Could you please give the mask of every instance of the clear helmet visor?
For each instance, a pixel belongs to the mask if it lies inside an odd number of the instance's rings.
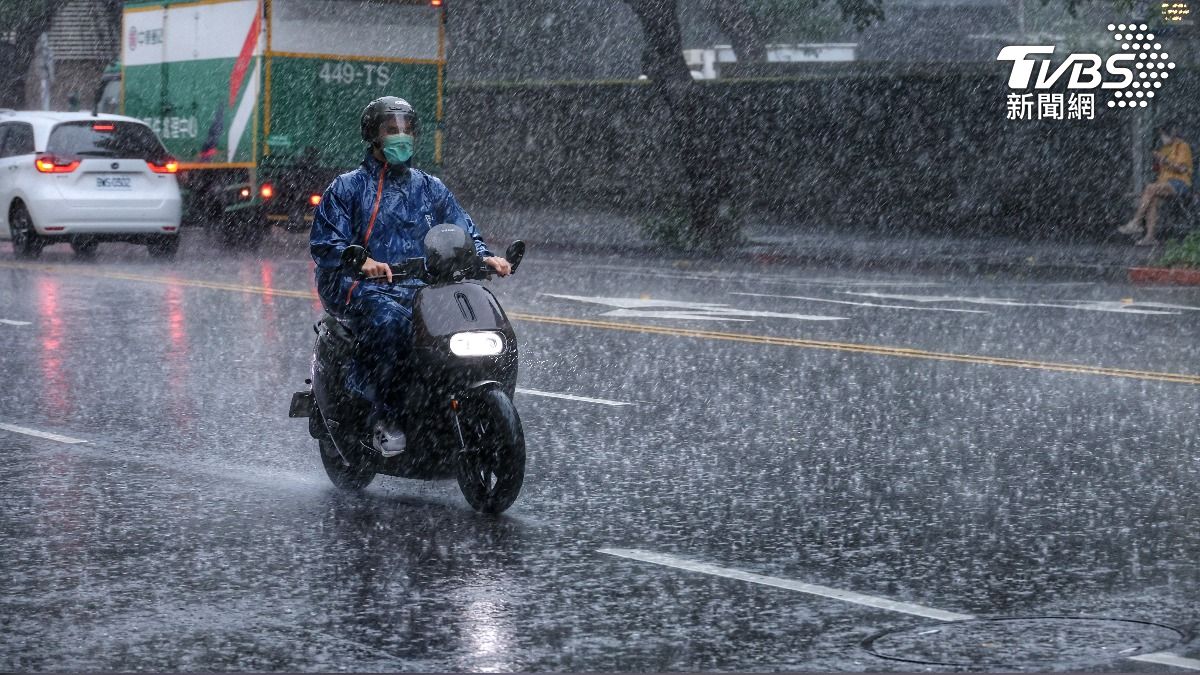
[[[418,122],[416,116],[412,113],[388,113],[381,118],[377,128],[375,137],[377,141],[389,136],[399,134],[404,134],[415,137],[417,134]]]

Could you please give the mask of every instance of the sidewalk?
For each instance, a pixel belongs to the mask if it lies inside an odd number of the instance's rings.
[[[861,269],[901,271],[943,271],[980,274],[998,273],[1090,279],[1127,279],[1129,267],[1150,265],[1162,255],[1163,247],[1134,247],[1131,238],[1116,234],[1107,242],[1032,241],[1010,237],[975,237],[905,233],[894,234],[858,233],[808,227],[749,226],[743,232],[749,242],[734,253],[733,259],[748,263],[805,263]],[[614,216],[583,213],[520,212],[476,207],[474,215],[491,241],[504,242],[520,238],[533,247],[611,255],[682,257],[680,253],[661,247],[643,237],[634,221]]]

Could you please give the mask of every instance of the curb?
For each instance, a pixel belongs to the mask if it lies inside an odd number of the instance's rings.
[[[721,255],[709,253],[654,250],[634,245],[537,241],[525,240],[536,249],[590,255],[618,256],[642,259],[718,261],[764,266],[790,266],[807,265],[843,268],[858,271],[915,272],[934,272],[976,275],[1000,274],[1024,277],[1063,279],[1077,281],[1129,281],[1129,263],[1036,263],[1025,259],[945,259],[894,257],[863,257],[837,251],[819,252],[766,252],[749,247]]]
[[[1133,267],[1128,270],[1129,280],[1136,284],[1159,284],[1193,286],[1200,286],[1200,269],[1184,268],[1159,268]]]

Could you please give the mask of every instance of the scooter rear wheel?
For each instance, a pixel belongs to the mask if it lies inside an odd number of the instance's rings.
[[[466,449],[459,454],[457,478],[462,494],[474,509],[487,513],[500,513],[510,507],[519,495],[524,479],[526,454],[524,437],[520,419],[509,397],[500,389],[490,389],[466,405],[460,418]]]

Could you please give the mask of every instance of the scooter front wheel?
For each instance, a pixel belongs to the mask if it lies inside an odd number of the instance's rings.
[[[466,447],[460,454],[457,470],[457,480],[463,495],[475,510],[487,513],[500,513],[510,507],[519,495],[524,479],[526,455],[524,436],[520,420],[512,401],[502,390],[492,388],[468,402],[459,418]]]
[[[358,491],[367,487],[374,480],[375,472],[368,468],[363,463],[355,464],[346,463],[336,447],[327,429],[324,434],[318,439],[322,463],[329,478],[336,488],[351,491]],[[324,429],[324,421],[321,417],[316,420]],[[314,411],[316,415],[320,415],[320,411]]]

